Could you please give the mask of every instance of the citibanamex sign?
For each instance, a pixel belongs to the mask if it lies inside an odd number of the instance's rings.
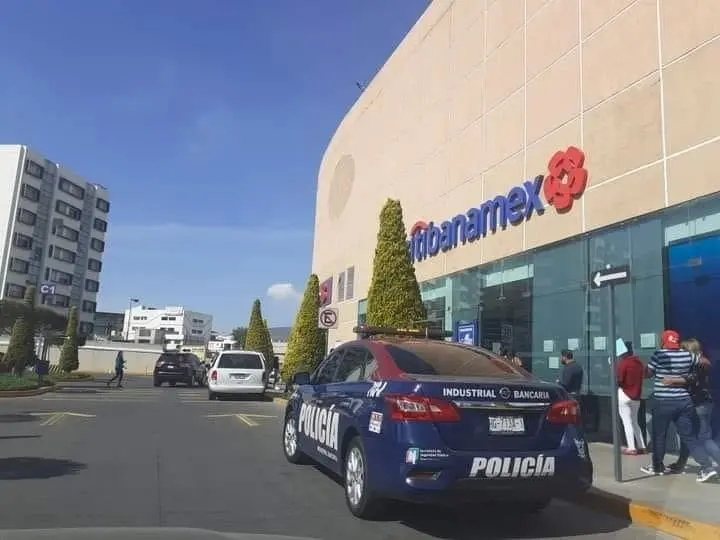
[[[497,196],[469,209],[464,213],[443,221],[438,225],[433,222],[417,221],[409,231],[408,248],[413,262],[418,262],[480,239],[505,229],[510,225],[517,225],[527,220],[534,214],[543,215],[546,210],[545,205],[553,207],[557,213],[563,214],[572,210],[574,201],[580,198],[586,189],[589,174],[585,166],[585,154],[579,147],[571,146],[564,150],[558,151],[549,159],[546,175],[539,175],[511,188],[507,194]]]

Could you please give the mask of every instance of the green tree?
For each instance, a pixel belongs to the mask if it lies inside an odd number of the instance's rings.
[[[268,348],[268,370],[272,370],[274,368],[275,358],[274,348],[272,342],[272,336],[267,319],[263,319],[263,321],[266,332]]]
[[[33,362],[35,355],[35,298],[36,290],[34,286],[29,286],[26,291],[22,309],[19,315],[14,322],[10,339],[7,351],[3,359],[3,371],[13,371],[16,375],[20,375],[24,372],[25,368]]]
[[[246,327],[237,327],[232,330],[232,339],[236,341],[235,348],[240,349],[244,349],[245,347],[246,340],[248,328]]]
[[[302,300],[289,336],[287,349],[282,369],[281,375],[284,381],[290,382],[293,375],[299,372],[312,372],[324,356],[326,348],[325,337],[325,331],[318,327],[318,312],[320,307],[319,290],[319,278],[313,273],[308,279]]]
[[[427,316],[425,307],[422,301],[419,287],[408,249],[406,233],[400,201],[388,199],[380,213],[379,227],[373,265],[373,271],[367,301],[367,325],[372,326],[405,328],[418,325],[420,321],[424,322]]]
[[[77,307],[73,306],[70,310],[64,343],[63,342],[59,363],[60,368],[64,373],[68,373],[75,371],[79,368],[78,337],[78,316]]]
[[[269,335],[262,314],[260,300],[256,299],[253,304],[250,318],[248,326],[244,350],[256,351],[262,353],[268,366],[272,363],[272,348],[269,339]]]

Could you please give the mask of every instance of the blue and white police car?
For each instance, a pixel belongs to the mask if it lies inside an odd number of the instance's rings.
[[[587,490],[592,485],[593,467],[581,426],[579,406],[561,387],[534,379],[529,373],[485,349],[445,341],[446,332],[363,327],[354,329],[362,339],[348,342],[333,350],[314,373],[297,373],[292,381],[294,390],[286,406],[283,433],[283,450],[291,464],[311,460],[342,476],[348,508],[357,517],[371,519],[383,510],[389,500],[453,505],[486,501],[510,506],[515,514],[540,511],[555,497],[571,497]]]

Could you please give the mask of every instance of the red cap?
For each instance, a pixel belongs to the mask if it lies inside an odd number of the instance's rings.
[[[680,349],[680,338],[679,333],[673,330],[665,330],[661,335],[661,344],[663,348],[668,349]]]

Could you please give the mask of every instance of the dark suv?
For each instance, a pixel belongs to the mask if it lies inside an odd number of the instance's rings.
[[[197,357],[191,353],[165,352],[158,359],[155,365],[153,373],[153,384],[157,387],[161,386],[163,382],[168,382],[170,386],[175,386],[178,382],[191,387],[196,384],[204,385],[206,380],[206,375],[204,367]]]

